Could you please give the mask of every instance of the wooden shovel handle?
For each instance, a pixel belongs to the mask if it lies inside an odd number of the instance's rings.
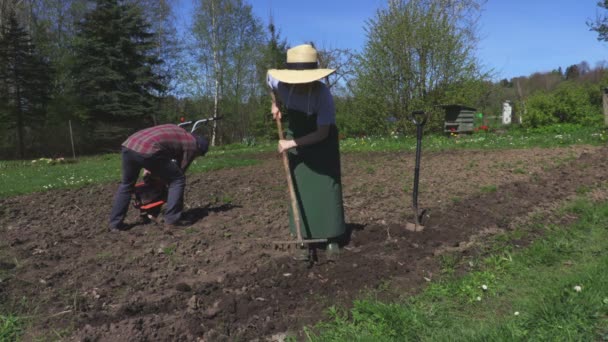
[[[297,201],[290,170],[287,154],[287,150],[282,152],[282,158],[287,180],[289,191],[295,227],[298,241],[302,241],[301,227],[299,210]],[[281,119],[277,116],[276,120],[278,132],[278,136],[280,140],[284,139],[282,126]]]

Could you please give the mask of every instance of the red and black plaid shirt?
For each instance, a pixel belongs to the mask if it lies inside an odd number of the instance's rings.
[[[139,131],[130,136],[122,145],[122,146],[146,156],[150,156],[154,154],[159,154],[176,160],[184,172],[190,164],[199,153],[195,137],[184,129],[172,124],[164,124]]]

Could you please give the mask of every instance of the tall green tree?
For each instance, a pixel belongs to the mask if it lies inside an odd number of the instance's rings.
[[[150,30],[150,25],[145,19],[138,5],[117,0],[96,0],[96,8],[86,15],[79,28],[75,49],[76,57],[73,69],[73,76],[76,80],[76,92],[81,100],[82,111],[85,116],[96,121],[134,121],[152,117],[156,113],[158,97],[154,95],[162,92],[164,88],[159,75],[154,72],[154,67],[163,62],[154,54],[154,35]]]
[[[358,102],[355,120],[362,124],[361,129],[369,134],[380,134],[394,128],[388,119],[392,117],[406,127],[406,118],[412,110],[427,109],[444,101],[450,101],[448,94],[458,94],[470,81],[482,78],[479,65],[474,52],[478,41],[476,29],[476,22],[483,4],[481,0],[390,0],[387,8],[378,10],[375,17],[366,24],[367,40],[357,66],[353,92]],[[430,126],[439,127],[441,120],[439,116],[431,121]]]
[[[26,127],[41,126],[44,120],[46,108],[49,99],[51,70],[46,60],[41,57],[27,32],[18,24],[14,11],[1,29],[2,33],[0,40],[0,119],[8,130],[16,129],[19,156],[24,159],[26,148],[25,143]]]
[[[177,19],[175,10],[179,3],[177,0],[128,0],[142,8],[145,15],[150,20],[151,30],[154,34],[153,40],[154,44],[153,55],[164,62],[153,67],[154,72],[161,76],[162,84],[164,90],[157,94],[160,99],[159,108],[158,121],[174,121],[179,116],[175,109],[171,104],[173,99],[168,95],[176,90],[177,75],[181,72],[184,65],[184,59],[182,55],[184,48],[184,42],[177,29]]]
[[[206,87],[214,101],[212,117],[224,116],[226,120],[230,120],[241,133],[246,130],[250,123],[249,117],[244,114],[242,103],[246,102],[259,87],[258,80],[255,73],[257,61],[261,57],[260,53],[263,36],[263,31],[259,19],[254,16],[251,5],[247,4],[242,0],[199,0],[194,16],[193,34],[196,40],[195,56],[206,81]],[[218,137],[217,126],[217,121],[214,121],[211,132],[211,144],[215,145]]]
[[[257,63],[257,76],[261,91],[257,98],[256,117],[253,131],[253,135],[266,139],[269,138],[276,139],[276,130],[273,123],[270,122],[270,113],[269,109],[271,104],[267,82],[267,71],[270,69],[279,69],[283,67],[286,60],[287,43],[286,39],[281,37],[280,30],[275,26],[272,14],[269,18],[269,23],[266,28],[265,40],[262,49],[262,57]]]
[[[49,125],[63,123],[67,120],[74,118],[76,109],[77,97],[71,90],[76,88],[74,83],[75,79],[70,73],[75,59],[73,47],[75,43],[77,24],[83,19],[90,1],[86,0],[28,0],[33,3],[32,8],[33,23],[32,32],[33,41],[48,60],[54,71],[52,80],[53,88],[52,100],[49,104],[48,115]]]
[[[355,60],[355,54],[350,49],[328,48],[317,48],[318,51],[319,67],[326,68],[335,69],[336,71],[324,79],[325,83],[332,91],[332,93],[336,94],[336,92],[343,94],[348,90],[344,88],[354,76]]]

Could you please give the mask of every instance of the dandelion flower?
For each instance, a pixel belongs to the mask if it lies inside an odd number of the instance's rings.
[[[488,289],[487,285],[484,284],[480,287],[485,291]]]
[[[514,311],[514,315],[517,316],[520,314],[517,310],[515,313]]]
[[[574,286],[574,291],[579,292],[583,291],[582,290],[582,287],[578,285],[576,286]]]

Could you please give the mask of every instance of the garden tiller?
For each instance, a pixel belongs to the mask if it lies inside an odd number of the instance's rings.
[[[418,189],[420,169],[423,128],[429,116],[423,111],[414,111],[410,117],[410,120],[416,125],[417,137],[414,178],[412,197],[412,205],[414,213],[414,217],[415,223],[406,223],[406,229],[412,231],[421,231],[424,229],[423,220],[427,210],[420,210],[418,207]]]
[[[145,224],[151,221],[156,223],[163,204],[166,202],[168,189],[167,184],[159,178],[151,174],[147,174],[143,177],[143,181],[135,184],[133,206],[140,211],[140,217]]]
[[[158,218],[163,204],[166,202],[168,193],[168,185],[161,179],[147,172],[143,177],[143,181],[135,184],[133,203],[133,206],[140,211],[140,216],[143,222],[147,223],[151,221],[158,223]],[[183,121],[177,125],[184,128],[190,125],[193,125],[190,131],[192,133],[202,124],[212,121],[221,119],[221,117],[215,117],[192,121]]]

